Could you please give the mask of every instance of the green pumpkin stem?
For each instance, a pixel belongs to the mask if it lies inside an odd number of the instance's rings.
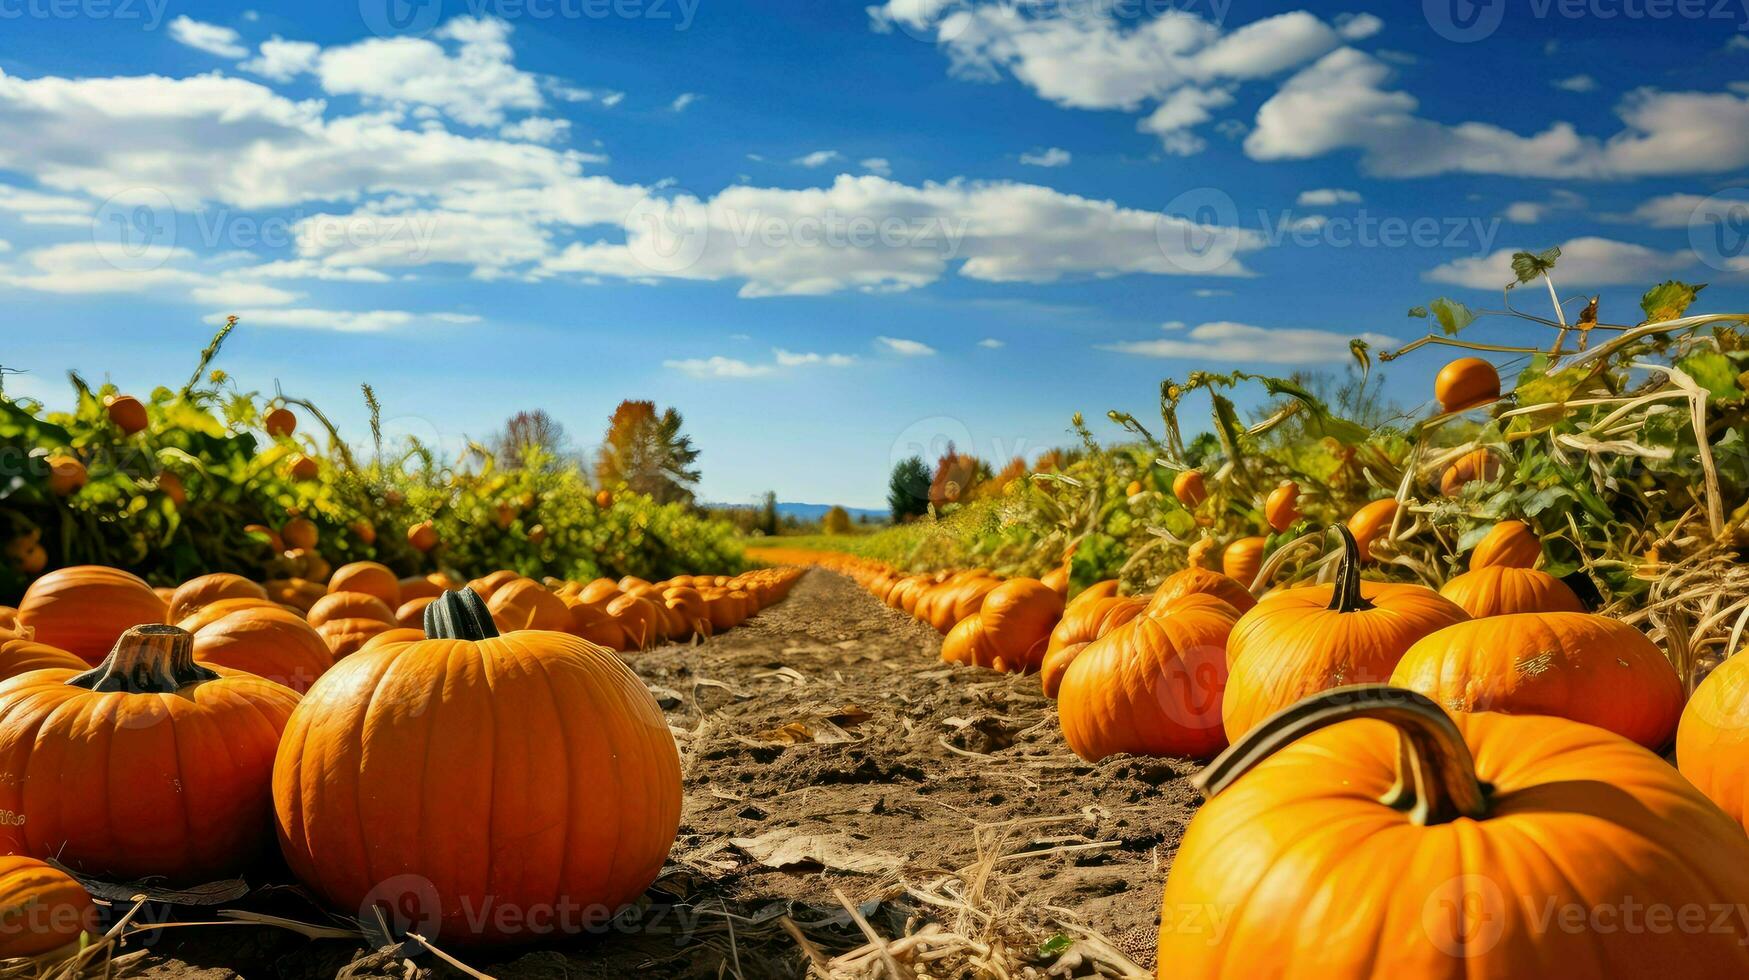
[[[1215,796],[1282,748],[1311,732],[1352,719],[1369,718],[1391,723],[1400,733],[1397,782],[1380,802],[1408,813],[1416,824],[1424,826],[1450,822],[1462,817],[1480,819],[1486,815],[1489,787],[1478,779],[1467,743],[1449,716],[1433,702],[1417,692],[1385,685],[1354,685],[1318,693],[1272,715],[1230,747],[1191,780],[1206,799]]]
[[[1337,524],[1333,527],[1340,535],[1343,541],[1343,554],[1338,566],[1335,586],[1328,610],[1347,613],[1369,610],[1375,606],[1362,595],[1360,570],[1361,562],[1358,542],[1346,525]]]
[[[93,669],[69,679],[67,685],[104,693],[169,694],[198,683],[220,679],[220,674],[194,661],[192,633],[175,626],[159,624],[146,624],[130,628],[121,635],[104,661]]]
[[[445,592],[441,597],[427,605],[423,615],[423,628],[428,639],[460,639],[477,641],[499,636],[488,608],[477,592],[470,588]]]

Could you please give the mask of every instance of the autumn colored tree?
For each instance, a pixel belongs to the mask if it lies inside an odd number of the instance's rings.
[[[982,476],[988,476],[988,468],[974,455],[958,453],[954,444],[950,443],[943,455],[939,458],[929,490],[929,502],[939,510],[950,503],[956,503],[969,498],[970,491]]]
[[[568,439],[562,424],[543,410],[518,412],[507,421],[503,430],[493,437],[490,444],[498,463],[507,468],[525,467],[537,460],[550,464],[559,460],[565,455]]]
[[[1002,469],[986,479],[980,480],[972,490],[972,496],[982,498],[999,496],[1012,484],[1017,480],[1024,479],[1028,471],[1025,458],[1015,456]]]
[[[596,476],[604,488],[623,484],[662,503],[690,503],[693,498],[692,488],[701,477],[694,465],[700,453],[682,432],[683,418],[673,407],[659,412],[652,401],[627,400],[620,403],[613,414],[596,462]]]

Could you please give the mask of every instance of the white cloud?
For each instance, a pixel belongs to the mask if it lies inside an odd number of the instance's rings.
[[[1734,52],[1739,51],[1749,51],[1749,37],[1742,34],[1735,34],[1727,42],[1725,46],[1725,50]]]
[[[1138,123],[1138,130],[1152,133],[1160,138],[1164,149],[1169,153],[1182,156],[1194,155],[1206,148],[1206,141],[1188,131],[1214,118],[1212,110],[1225,107],[1233,102],[1233,94],[1225,88],[1200,89],[1190,85],[1169,93],[1153,112]]]
[[[1675,193],[1652,198],[1642,203],[1627,215],[1612,216],[1617,220],[1659,228],[1687,228],[1695,221],[1695,212],[1709,199],[1704,195],[1687,193]]]
[[[379,332],[412,324],[418,320],[418,315],[409,312],[385,310],[357,311],[305,308],[291,309],[241,309],[212,314],[205,318],[208,323],[222,323],[228,315],[237,315],[243,327],[278,327],[282,328],[328,330],[343,332]]]
[[[315,43],[287,40],[276,36],[258,45],[258,56],[238,65],[240,69],[280,82],[289,81],[299,75],[313,70],[321,53],[321,47]]]
[[[1353,335],[1310,329],[1267,328],[1226,321],[1218,321],[1199,325],[1185,332],[1183,338],[1141,340],[1104,345],[1100,349],[1141,356],[1198,360],[1214,363],[1307,365],[1345,362],[1351,357],[1349,343]],[[1369,333],[1358,337],[1376,346],[1395,344],[1395,338]]]
[[[682,112],[697,101],[700,97],[697,93],[689,92],[684,92],[675,98],[670,106],[671,111],[677,112]]]
[[[1509,221],[1521,224],[1533,224],[1541,222],[1558,212],[1574,210],[1584,207],[1586,203],[1585,198],[1575,193],[1564,190],[1554,190],[1546,201],[1514,201],[1503,212],[1503,216]]]
[[[241,42],[239,34],[235,30],[218,25],[196,21],[184,15],[174,18],[168,25],[171,38],[181,44],[222,58],[237,59],[247,55],[248,50]]]
[[[885,158],[873,157],[861,160],[859,166],[865,171],[883,176],[889,176],[892,170],[890,161]]]
[[[1598,82],[1591,76],[1584,73],[1552,81],[1553,87],[1565,91],[1576,93],[1587,93],[1593,91],[1598,87]]]
[[[921,342],[908,339],[881,336],[876,338],[876,342],[891,352],[907,357],[931,356],[938,352],[935,349]]]
[[[361,267],[325,266],[314,261],[300,259],[275,261],[240,269],[237,274],[261,278],[280,279],[381,283],[391,281],[391,277],[377,270]]]
[[[478,315],[447,312],[429,314],[429,319],[444,323],[462,325],[483,322],[484,318]]]
[[[572,244],[542,267],[545,273],[745,281],[741,296],[816,295],[851,289],[887,291],[917,288],[939,280],[958,262],[958,275],[985,282],[1051,282],[1074,276],[1206,274],[1230,276],[1250,274],[1238,257],[1265,245],[1264,235],[1244,229],[1196,225],[1183,219],[1066,194],[1036,185],[1003,182],[906,185],[881,177],[840,175],[830,187],[792,190],[732,186],[704,202],[689,196],[657,202],[626,229],[626,243]]]
[[[1005,342],[994,338],[986,338],[979,341],[977,346],[987,349],[999,349],[1006,346]]]
[[[1359,192],[1345,189],[1326,188],[1302,191],[1296,198],[1296,205],[1311,207],[1326,207],[1343,204],[1357,204],[1363,202],[1363,197]]]
[[[788,367],[811,365],[823,365],[833,367],[847,367],[855,364],[855,358],[849,355],[839,354],[799,353],[775,347],[772,352],[778,365]]]
[[[229,281],[196,287],[189,295],[200,304],[211,306],[238,307],[271,306],[288,304],[299,298],[299,294],[261,283]]]
[[[556,143],[568,138],[572,124],[566,120],[534,116],[530,116],[500,128],[499,135],[507,139],[544,144]]]
[[[1453,172],[1542,177],[1603,178],[1737,170],[1749,165],[1749,100],[1730,93],[1670,92],[1644,88],[1631,93],[1615,108],[1625,127],[1606,140],[1580,135],[1571,123],[1557,121],[1536,135],[1523,136],[1489,123],[1470,122],[1448,125],[1420,117],[1418,99],[1387,87],[1393,71],[1382,61],[1351,48],[1342,47],[1292,77],[1258,109],[1255,127],[1244,143],[1248,154],[1258,160],[1308,159],[1347,149],[1360,149],[1362,170],[1385,177],[1421,177]]]
[[[1367,13],[1339,14],[1334,19],[1338,32],[1345,40],[1353,41],[1365,39],[1377,34],[1383,29],[1383,21],[1375,15]]]
[[[707,358],[695,358],[663,361],[664,367],[675,370],[696,378],[748,378],[765,376],[773,373],[774,367],[767,365],[754,365],[742,360],[720,356],[714,356]]]
[[[1204,298],[1225,297],[1234,295],[1233,291],[1225,289],[1200,288],[1193,291],[1193,295],[1199,298]]]
[[[809,168],[817,168],[835,162],[843,157],[837,150],[818,150],[794,159],[792,163]]]
[[[1580,237],[1561,244],[1561,256],[1550,276],[1563,287],[1646,284],[1679,272],[1695,264],[1696,256],[1686,251],[1666,253],[1635,244],[1596,237]],[[1512,254],[1525,249],[1505,248],[1487,256],[1461,259],[1438,266],[1425,274],[1425,279],[1478,289],[1497,290],[1516,279],[1510,267]]]
[[[0,184],[0,211],[20,214],[27,223],[34,216],[46,216],[53,217],[72,216],[80,223],[89,223],[92,219],[93,206],[91,202],[78,198],[35,192]]]
[[[1065,149],[1055,146],[1027,153],[1023,153],[1019,159],[1020,164],[1047,168],[1055,168],[1069,165],[1072,161],[1072,153]]]

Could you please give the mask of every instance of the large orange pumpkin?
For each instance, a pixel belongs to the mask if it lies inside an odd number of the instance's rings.
[[[596,927],[640,897],[662,867],[677,832],[682,797],[678,753],[661,712],[640,679],[610,652],[566,634],[528,631],[499,635],[477,594],[449,593],[428,609],[425,641],[377,646],[338,664],[309,693],[287,726],[274,772],[274,802],[281,847],[292,870],[306,886],[343,914],[371,918],[378,906],[440,944],[461,946],[532,942]],[[444,814],[440,833],[433,832],[432,814]]]
[[[1293,589],[1267,596],[1240,620],[1227,647],[1231,665],[1222,712],[1228,740],[1235,741],[1268,716],[1312,693],[1353,683],[1378,683],[1389,679],[1403,653],[1420,638],[1468,618],[1463,610],[1429,589],[1413,585],[1361,582],[1357,542],[1344,526],[1336,526],[1345,544],[1335,584]]]
[[[335,660],[350,656],[379,634],[397,628],[396,623],[371,617],[328,619],[317,630]]]
[[[523,578],[520,573],[509,569],[502,569],[470,581],[466,587],[473,589],[485,601],[489,602],[493,594],[497,589]]]
[[[1196,594],[1209,594],[1221,599],[1242,613],[1248,611],[1258,602],[1244,585],[1224,574],[1199,567],[1190,567],[1169,575],[1157,588],[1149,599],[1149,610],[1156,613],[1185,596]]]
[[[619,622],[599,607],[583,602],[579,596],[563,597],[569,609],[572,623],[568,631],[588,641],[613,650],[622,650],[628,648],[629,642]],[[708,608],[705,623],[708,628]]]
[[[1200,758],[1212,756],[1226,744],[1221,717],[1222,694],[1227,681],[1227,641],[1240,614],[1229,605],[1214,596],[1198,594],[1182,598],[1155,613],[1145,612],[1088,645],[1069,665],[1058,690],[1058,713],[1065,740],[1076,754],[1091,762],[1118,752]]]
[[[1097,601],[1101,599],[1118,595],[1120,587],[1119,580],[1111,579],[1097,582],[1075,594],[1073,598],[1069,600],[1065,607],[1065,612],[1079,603]]]
[[[18,605],[18,625],[33,629],[35,640],[69,651],[93,665],[101,662],[124,632],[139,623],[165,623],[168,605],[144,580],[123,570],[104,566],[74,566],[47,573],[31,583]]]
[[[1497,566],[1520,568],[1533,568],[1542,556],[1542,546],[1534,531],[1524,521],[1504,520],[1495,524],[1476,545],[1472,552],[1469,566],[1471,570]]]
[[[1057,697],[1063,676],[1074,659],[1091,643],[1141,614],[1148,604],[1145,598],[1111,596],[1084,603],[1077,601],[1068,608],[1050,634],[1044,659],[1040,669],[1042,690],[1047,697]]]
[[[999,671],[1024,673],[1037,669],[1042,662],[1051,632],[1064,611],[1063,601],[1054,589],[1036,579],[1016,578],[1002,583],[985,595],[976,615],[982,620],[984,637],[991,655],[990,666]]]
[[[253,674],[303,693],[332,665],[333,656],[322,635],[293,611],[272,605],[234,611],[194,631],[193,656],[198,662]]]
[[[1440,590],[1440,594],[1464,609],[1471,617],[1480,618],[1520,613],[1553,612],[1584,613],[1585,606],[1574,591],[1562,581],[1538,569],[1495,565],[1472,570],[1452,578]]]
[[[1449,710],[1554,715],[1602,727],[1653,749],[1664,745],[1674,733],[1683,707],[1682,684],[1670,662],[1642,632],[1618,620],[1577,612],[1508,614],[1456,624],[1419,640],[1402,657],[1389,681],[1395,686],[1419,691]]]
[[[229,573],[213,573],[188,580],[175,590],[170,600],[166,621],[173,624],[178,623],[212,602],[236,598],[269,599],[266,590],[260,585],[240,575]]]
[[[526,578],[520,578],[501,585],[493,593],[487,605],[500,631],[535,630],[568,631],[573,622],[570,610],[561,598],[534,580]]]
[[[1682,774],[1734,819],[1749,829],[1749,656],[1740,653],[1724,660],[1698,686],[1681,714],[1675,745],[1676,760]]]
[[[86,889],[68,875],[42,861],[29,857],[10,855],[0,857],[0,959],[33,957],[59,950],[79,941],[84,934],[98,932],[96,910]]]
[[[1166,880],[1158,945],[1159,976],[1354,980],[1549,976],[1627,979],[1671,973],[1709,980],[1749,977],[1749,933],[1736,911],[1749,901],[1749,841],[1741,829],[1656,756],[1610,732],[1558,718],[1483,713],[1452,718],[1419,694],[1374,687],[1325,691],[1270,718],[1193,779],[1208,798],[1191,820]]]
[[[375,596],[358,592],[331,592],[315,602],[308,611],[307,618],[311,626],[319,628],[331,621],[343,619],[372,619],[388,624],[395,624],[396,618],[393,609]]]
[[[193,661],[193,637],[177,627],[152,623],[125,630],[101,665],[85,672],[63,669],[38,670],[0,683],[0,811],[11,816],[0,824],[0,851],[52,858],[78,872],[121,881],[156,876],[182,883],[237,877],[268,844],[270,770],[280,733],[299,696],[292,690],[248,674],[219,672]]]
[[[386,566],[373,561],[361,561],[347,564],[334,571],[328,583],[328,593],[357,592],[374,596],[379,599],[391,610],[398,608],[403,601],[400,582],[394,572]]]
[[[10,635],[0,635],[0,681],[34,670],[53,668],[81,670],[88,666],[83,660],[67,651],[28,639]]]

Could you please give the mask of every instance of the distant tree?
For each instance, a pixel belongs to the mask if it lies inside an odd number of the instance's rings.
[[[888,504],[893,520],[897,523],[927,513],[931,476],[926,464],[920,456],[912,456],[897,463],[893,468],[889,484]]]
[[[490,440],[489,446],[500,465],[510,468],[525,468],[534,460],[543,459],[549,463],[562,459],[568,452],[568,438],[563,425],[543,410],[518,412],[507,421],[503,429]]]
[[[694,465],[700,453],[682,432],[683,418],[673,407],[659,412],[653,402],[626,400],[615,409],[597,459],[596,474],[602,486],[624,485],[664,503],[690,503],[693,498],[692,488],[701,477]]]
[[[939,510],[949,504],[968,499],[971,491],[981,477],[988,477],[988,467],[976,457],[969,454],[958,453],[954,445],[950,442],[945,453],[939,458],[929,489],[929,502]]]
[[[779,528],[779,516],[776,493],[768,491],[764,496],[756,527],[760,531],[769,536],[777,535]]]
[[[1027,466],[1024,458],[1016,456],[1009,461],[1000,472],[981,478],[972,491],[975,497],[999,497],[1010,485],[1026,476]]]
[[[825,513],[822,519],[822,531],[828,535],[840,535],[850,533],[852,526],[849,514],[842,506],[833,505]]]

